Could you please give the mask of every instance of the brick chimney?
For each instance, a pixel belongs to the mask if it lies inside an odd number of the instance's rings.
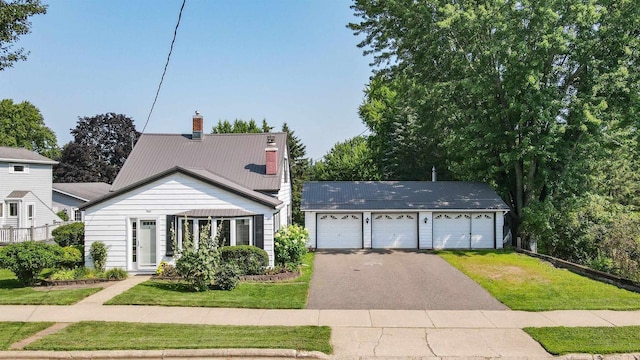
[[[202,140],[203,136],[203,118],[199,111],[196,111],[195,114],[192,119],[193,127],[192,140]]]
[[[275,136],[271,135],[267,135],[267,147],[265,148],[266,160],[266,175],[277,175],[277,158],[278,150],[276,146],[275,140]]]

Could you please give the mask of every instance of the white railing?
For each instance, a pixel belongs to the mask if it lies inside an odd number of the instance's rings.
[[[0,228],[0,243],[12,243],[28,241],[45,241],[53,239],[52,232],[53,230],[63,224],[56,224],[52,225],[46,225],[37,227],[23,228],[17,228],[13,227],[5,228]]]

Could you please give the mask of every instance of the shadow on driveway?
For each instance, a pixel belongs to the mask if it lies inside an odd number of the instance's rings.
[[[507,310],[508,308],[493,297],[475,282],[434,253],[416,250],[406,250],[368,249],[366,250],[318,250],[315,256],[313,277],[311,281],[307,309],[382,309],[405,310]]]

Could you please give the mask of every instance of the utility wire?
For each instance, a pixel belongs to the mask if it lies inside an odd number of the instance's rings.
[[[183,11],[185,6],[186,0],[183,0],[179,13],[178,18],[177,24],[176,24],[170,48],[164,68],[154,99],[146,121],[141,133],[144,133],[146,128],[148,124],[156,103],[164,80],[170,60],[177,34],[178,29],[180,24]]]

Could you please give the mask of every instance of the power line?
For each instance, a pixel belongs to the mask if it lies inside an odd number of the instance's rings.
[[[186,0],[183,0],[179,13],[177,23],[175,27],[173,37],[170,48],[164,68],[154,99],[146,121],[142,131],[143,134],[148,124],[156,103],[164,80],[170,60],[177,34],[178,29],[180,24],[183,11],[185,6]]]

